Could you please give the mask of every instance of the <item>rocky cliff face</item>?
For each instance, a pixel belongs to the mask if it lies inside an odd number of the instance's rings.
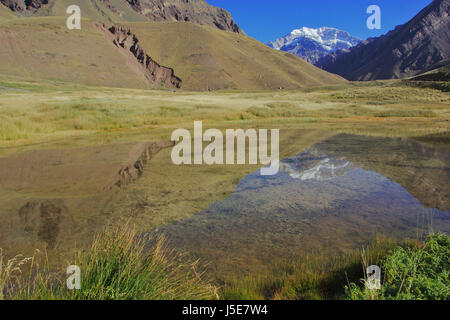
[[[429,67],[443,60],[450,58],[450,27],[449,10],[450,0],[435,0],[409,22],[378,38],[370,39],[349,50],[340,50],[329,56],[322,58],[316,65],[330,72],[338,74],[349,80],[364,80],[391,79],[417,75],[429,69]]]
[[[0,4],[1,3],[9,8],[13,11],[17,12],[32,11],[32,12],[36,11],[41,7],[49,3],[49,0],[0,0]]]
[[[144,16],[151,21],[182,21],[189,22],[216,27],[222,30],[230,31],[238,33],[244,33],[234,21],[230,13],[223,9],[212,6],[203,0],[107,0],[89,0],[94,9],[101,11],[101,7],[109,9],[112,12],[122,17],[122,13],[131,7],[131,9]],[[20,13],[24,13],[28,12],[33,13],[42,7],[52,2],[56,2],[59,0],[0,0],[0,3],[8,7],[13,11]]]
[[[105,31],[107,35],[112,41],[115,46],[123,52],[127,59],[127,61],[134,70],[143,76],[146,80],[152,84],[175,88],[180,88],[182,80],[176,76],[172,68],[162,66],[152,59],[144,50],[140,45],[136,36],[131,32],[129,28],[121,25],[116,25],[106,30],[104,26],[99,27]]]
[[[207,25],[214,26],[220,29],[238,33],[242,33],[241,29],[238,26],[233,20],[230,13],[223,9],[211,6],[203,0],[124,0],[136,11],[154,21],[184,21]]]

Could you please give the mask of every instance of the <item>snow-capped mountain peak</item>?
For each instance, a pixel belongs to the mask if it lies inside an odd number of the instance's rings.
[[[314,64],[322,57],[341,49],[348,49],[356,45],[361,42],[361,39],[352,36],[347,32],[335,28],[323,27],[316,29],[305,27],[291,31],[291,33],[268,44],[272,48],[292,53],[304,59],[309,62]]]

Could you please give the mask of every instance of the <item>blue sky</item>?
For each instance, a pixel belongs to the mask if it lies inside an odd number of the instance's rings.
[[[265,43],[288,34],[291,30],[305,26],[315,28],[324,26],[333,27],[347,31],[353,35],[364,39],[384,34],[391,30],[397,25],[405,23],[415,16],[418,12],[432,2],[431,0],[205,0],[210,4],[223,8],[231,12],[235,20],[247,34]],[[380,6],[381,10],[382,30],[369,30],[366,26],[366,21],[369,16],[366,12],[368,6],[374,4]]]

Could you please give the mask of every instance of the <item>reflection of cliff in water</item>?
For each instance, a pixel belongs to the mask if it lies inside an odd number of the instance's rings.
[[[400,184],[426,207],[442,210],[450,210],[450,201],[448,183],[450,179],[450,154],[444,151],[435,149],[411,139],[358,136],[341,134],[316,145],[317,150],[337,159],[351,162],[364,169],[375,171]]]

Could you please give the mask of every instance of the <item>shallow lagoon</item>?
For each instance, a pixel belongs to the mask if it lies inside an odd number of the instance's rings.
[[[170,243],[183,251],[190,252],[194,257],[210,263],[210,268],[217,273],[254,271],[269,266],[278,260],[298,257],[311,252],[325,252],[331,255],[339,254],[366,245],[377,236],[384,235],[400,239],[421,237],[429,230],[450,232],[450,208],[449,203],[450,155],[445,148],[436,149],[411,139],[368,137],[341,134],[321,142],[293,157],[281,161],[280,172],[274,176],[261,176],[258,171],[243,178],[230,197],[214,204],[200,213],[161,229]]]

